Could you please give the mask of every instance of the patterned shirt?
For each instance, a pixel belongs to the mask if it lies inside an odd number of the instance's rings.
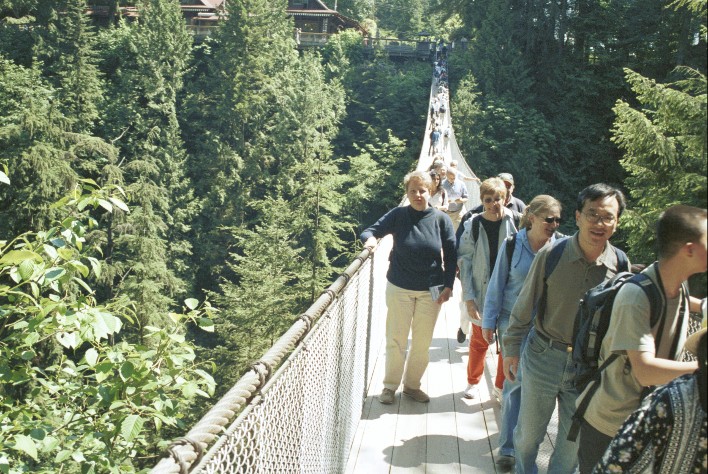
[[[595,468],[592,474],[619,473],[654,473],[658,474],[687,473],[704,473],[708,472],[707,449],[708,445],[706,412],[701,406],[696,373],[682,376],[659,388],[646,399],[644,404],[627,419],[608,448],[599,464]]]

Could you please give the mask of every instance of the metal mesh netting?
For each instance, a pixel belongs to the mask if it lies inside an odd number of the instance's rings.
[[[208,452],[192,472],[217,473],[337,473],[343,471],[360,416],[370,375],[368,371],[368,340],[371,310],[378,292],[372,290],[373,267],[385,261],[388,252],[376,251],[373,259],[368,259],[354,275],[339,296],[335,298],[302,341],[263,388]]]

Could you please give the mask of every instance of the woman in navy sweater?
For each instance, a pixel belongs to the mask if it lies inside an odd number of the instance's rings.
[[[429,350],[435,324],[442,304],[451,297],[456,268],[456,241],[451,220],[446,214],[429,206],[432,181],[428,173],[423,171],[415,171],[405,176],[404,185],[409,205],[392,209],[359,236],[367,248],[374,248],[379,238],[392,234],[393,242],[387,279],[386,299],[388,310],[386,326],[386,361],[384,385],[379,401],[385,404],[393,404],[395,392],[402,383],[404,394],[419,402],[429,402],[429,396],[420,389],[421,380],[429,362]],[[410,349],[406,357],[409,332],[411,336]]]

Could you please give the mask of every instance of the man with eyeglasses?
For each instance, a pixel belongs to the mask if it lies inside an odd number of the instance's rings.
[[[624,195],[620,190],[605,184],[593,184],[579,193],[575,218],[579,230],[572,236],[540,250],[533,262],[527,278],[511,313],[509,326],[503,338],[505,376],[514,381],[520,366],[524,373],[521,382],[521,403],[518,422],[514,435],[517,473],[534,473],[537,469],[536,462],[539,446],[543,440],[557,401],[559,409],[558,433],[549,463],[548,472],[573,473],[578,463],[576,443],[566,440],[578,394],[573,384],[574,370],[572,347],[575,317],[579,300],[587,290],[609,279],[629,265],[623,252],[613,247],[608,241],[616,229],[618,220],[626,205]],[[552,271],[546,279],[546,265],[551,249],[563,244],[561,255]],[[521,354],[522,342],[528,334],[528,340]],[[535,315],[538,305],[546,308]]]

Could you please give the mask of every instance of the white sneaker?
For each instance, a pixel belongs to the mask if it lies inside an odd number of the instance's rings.
[[[494,387],[494,397],[500,404],[502,401],[502,389],[498,388],[499,387]]]
[[[475,385],[469,384],[468,383],[467,387],[463,393],[463,397],[469,399],[470,399],[474,398],[475,394],[474,393],[475,389]]]

